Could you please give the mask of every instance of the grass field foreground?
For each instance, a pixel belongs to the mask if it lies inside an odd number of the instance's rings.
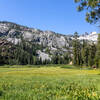
[[[100,70],[98,69],[93,70],[88,69],[74,68],[73,66],[65,65],[61,66],[59,65],[55,67],[51,66],[50,67],[44,66],[36,68],[35,66],[33,69],[31,65],[31,68],[25,67],[27,68],[18,68],[20,67],[14,68],[3,68],[3,65],[0,69],[0,100],[99,100],[100,98]]]

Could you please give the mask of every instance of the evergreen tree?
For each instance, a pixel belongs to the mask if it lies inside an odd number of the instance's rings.
[[[73,64],[76,65],[82,65],[82,61],[81,48],[81,44],[79,40],[78,39],[78,33],[76,31],[74,34],[73,47]]]
[[[83,62],[84,60],[84,65],[86,66],[90,65],[88,64],[89,56],[89,45],[86,45],[85,48],[84,53],[84,57]]]
[[[95,61],[97,67],[100,67],[100,34],[98,34],[98,38],[97,45],[97,50],[96,54]]]
[[[87,11],[86,14],[86,21],[90,23],[95,23],[99,22],[100,18],[100,0],[74,0],[76,4],[77,2],[79,4],[77,8],[78,11],[83,11],[83,10]]]
[[[91,66],[91,67],[95,64],[95,60],[96,50],[96,46],[93,42],[90,46],[89,55],[89,66]]]

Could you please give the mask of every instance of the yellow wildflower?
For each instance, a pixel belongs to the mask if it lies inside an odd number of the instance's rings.
[[[93,92],[92,94],[93,96],[97,96],[97,93]]]

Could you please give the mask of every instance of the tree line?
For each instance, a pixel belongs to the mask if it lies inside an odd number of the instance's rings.
[[[37,53],[37,50],[41,50],[41,52],[44,48],[43,45],[41,45],[27,41],[22,38],[21,37],[21,42],[20,42],[16,45],[8,45],[0,47],[0,64],[2,65],[6,64],[11,65],[28,65],[26,64],[33,65],[37,65],[52,64],[67,64],[69,63],[71,58],[70,57],[68,53],[67,52],[64,56],[60,56],[60,55],[61,54],[57,53],[54,55],[52,55],[52,59],[50,60],[48,59],[42,60],[42,57],[41,59]],[[9,48],[10,47],[12,48]]]
[[[94,66],[99,67],[100,65],[100,34],[98,34],[98,38],[97,43],[94,43],[92,40],[91,42],[87,40],[81,40],[81,42],[78,38],[78,34],[76,31],[74,35],[73,46],[73,64],[77,66],[88,66],[93,67]]]

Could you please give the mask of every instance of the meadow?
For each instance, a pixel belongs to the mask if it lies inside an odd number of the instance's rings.
[[[100,69],[79,68],[69,65],[57,65],[39,66],[28,66],[30,65],[24,66],[15,65],[17,66],[9,66],[5,65],[0,67],[0,100],[100,100]]]

